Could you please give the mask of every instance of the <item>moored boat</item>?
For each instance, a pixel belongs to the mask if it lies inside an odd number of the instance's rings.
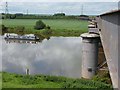
[[[4,36],[5,39],[11,39],[24,40],[39,40],[39,38],[33,34],[30,34],[20,35],[12,33],[5,33]]]

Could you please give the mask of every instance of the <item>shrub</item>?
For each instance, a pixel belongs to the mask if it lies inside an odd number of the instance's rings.
[[[25,27],[23,26],[16,26],[18,27],[14,27],[14,32],[18,33],[16,34],[21,34],[21,35],[25,34]],[[11,28],[11,30],[12,30],[12,29]]]
[[[7,30],[7,27],[4,25],[2,25],[2,30],[5,31]]]
[[[93,77],[94,82],[95,81],[98,81],[103,82],[107,84],[112,84],[110,77],[109,71],[98,71],[96,76]]]
[[[35,27],[34,25],[34,29],[41,30],[39,29],[43,29],[47,26],[40,20],[38,22],[37,20]]]
[[[47,29],[51,29],[49,25],[45,28]]]
[[[15,29],[19,32],[24,32],[25,28],[24,26],[17,26]]]
[[[3,34],[7,32],[8,30],[8,28],[4,25],[0,25],[0,34]]]
[[[42,31],[42,34],[45,35],[51,35],[52,34],[52,30],[50,29],[46,29]]]

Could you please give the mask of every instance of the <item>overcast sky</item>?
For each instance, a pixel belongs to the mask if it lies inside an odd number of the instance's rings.
[[[29,3],[28,1],[27,3],[28,0],[22,0],[18,2],[15,2],[18,0],[4,0],[4,2],[1,3],[2,9],[0,9],[0,12],[5,12],[5,1],[9,1],[8,2],[8,5],[9,13],[27,13],[27,9],[29,14],[52,14],[60,12],[63,12],[67,14],[68,15],[80,15],[82,11],[82,4],[83,6],[83,14],[90,15],[98,15],[106,12],[112,10],[118,9],[118,3],[117,1],[119,0],[110,0],[108,1],[110,2],[105,2],[103,1],[107,1],[109,0],[97,0],[97,2],[94,0],[84,0],[84,2],[80,0],[69,0],[69,2],[65,0],[48,0],[50,1],[46,0],[36,0],[32,1],[34,0],[29,0]]]

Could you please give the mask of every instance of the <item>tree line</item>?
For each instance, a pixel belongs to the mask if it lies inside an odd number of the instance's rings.
[[[89,16],[85,15],[65,15],[65,13],[56,13],[53,15],[42,15],[28,14],[17,13],[15,14],[10,14],[4,15],[6,14],[2,13],[2,19],[81,19],[79,18],[86,20],[89,20]],[[83,18],[81,18],[81,17],[82,17]]]

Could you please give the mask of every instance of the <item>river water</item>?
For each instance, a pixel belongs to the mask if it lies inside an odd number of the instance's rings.
[[[2,49],[2,53],[0,53],[0,54],[2,57],[2,71],[4,71],[16,73],[21,74],[25,74],[26,69],[27,67],[30,71],[30,74],[43,74],[61,76],[65,76],[69,77],[78,78],[81,76],[81,51],[82,53],[81,46],[81,38],[79,37],[51,37],[49,40],[45,39],[40,42],[36,43],[37,44],[31,43],[19,43],[14,41],[9,43],[5,41],[3,37],[0,37],[0,42],[2,42],[2,45],[0,45],[0,49]]]

